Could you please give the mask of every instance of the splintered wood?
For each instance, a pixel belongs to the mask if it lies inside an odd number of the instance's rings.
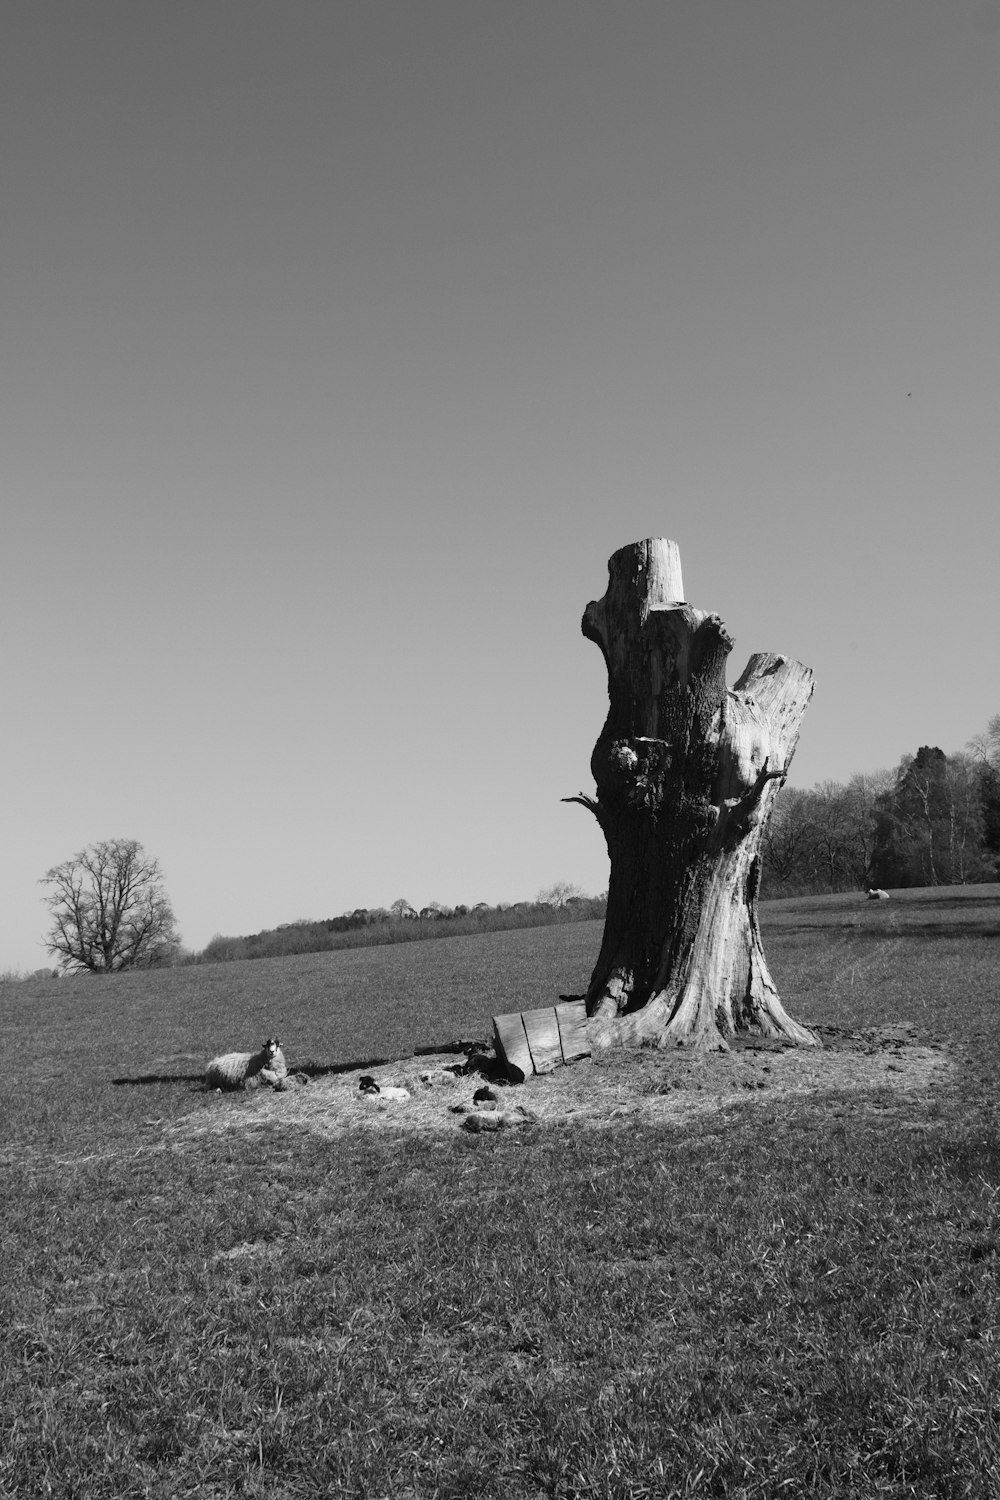
[[[591,1051],[587,1034],[587,1020],[585,1001],[562,1002],[553,1007],[493,1017],[496,1055],[502,1063],[511,1082],[519,1083],[532,1074],[546,1074],[561,1066],[589,1056]]]

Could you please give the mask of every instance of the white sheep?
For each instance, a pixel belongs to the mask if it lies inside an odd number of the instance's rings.
[[[283,1088],[289,1071],[277,1037],[267,1039],[258,1051],[252,1054],[234,1052],[221,1055],[211,1060],[206,1068],[205,1083],[207,1088],[222,1091],[253,1089],[265,1084],[273,1088]]]

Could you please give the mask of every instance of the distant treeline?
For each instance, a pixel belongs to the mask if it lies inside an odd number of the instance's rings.
[[[763,842],[764,894],[772,897],[862,889],[955,885],[994,881],[1000,878],[1000,718],[998,714],[964,751],[949,756],[937,747],[922,746],[915,755],[905,755],[895,770],[856,775],[845,784],[826,782],[808,790],[786,787],[778,794]]]
[[[404,902],[396,902],[393,909],[359,909],[343,915],[315,921],[301,920],[249,936],[231,937],[216,935],[199,954],[187,955],[181,962],[214,963],[328,951],[444,937],[602,919],[606,910],[606,898],[571,895],[555,903],[542,900],[490,907],[483,903],[471,908],[461,905],[451,909],[435,905],[419,912]]]

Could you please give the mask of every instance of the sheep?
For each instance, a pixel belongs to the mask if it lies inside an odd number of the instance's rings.
[[[364,1095],[371,1097],[378,1096],[380,1099],[402,1101],[410,1098],[410,1092],[404,1088],[395,1086],[380,1087],[376,1079],[370,1075],[364,1075],[359,1080],[359,1091]]]
[[[537,1113],[519,1104],[513,1109],[504,1109],[490,1108],[467,1114],[461,1121],[461,1128],[472,1133],[488,1132],[535,1123],[538,1119]]]
[[[420,1083],[426,1088],[430,1088],[442,1086],[454,1086],[458,1080],[457,1076],[460,1070],[457,1066],[453,1067],[441,1067],[422,1071],[419,1076]]]
[[[252,1089],[265,1084],[278,1090],[284,1087],[288,1072],[286,1061],[277,1037],[267,1039],[256,1053],[227,1053],[212,1059],[208,1064],[205,1077],[206,1088],[225,1091]]]

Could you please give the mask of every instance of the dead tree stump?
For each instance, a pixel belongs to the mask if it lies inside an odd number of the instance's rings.
[[[605,836],[610,858],[608,905],[602,947],[586,994],[587,1012],[599,1041],[724,1048],[736,1032],[751,1032],[817,1046],[818,1038],[783,1009],[764,957],[758,920],[762,833],[777,791],[787,773],[814,680],[810,669],[779,654],[754,654],[733,690],[726,689],[725,665],[733,644],[720,618],[684,603],[680,558],[675,542],[652,538],[621,549],[610,558],[608,592],[584,611],[582,633],[601,648],[608,668],[609,713],[591,760],[598,796],[569,798],[592,810]]]

